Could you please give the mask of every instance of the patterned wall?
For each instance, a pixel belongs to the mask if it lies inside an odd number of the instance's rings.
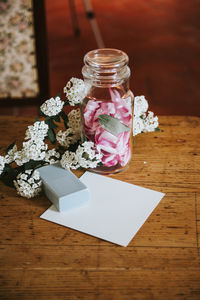
[[[5,98],[9,97],[14,98],[35,97],[39,94],[38,75],[36,67],[35,42],[34,37],[32,0],[0,0],[0,98]]]

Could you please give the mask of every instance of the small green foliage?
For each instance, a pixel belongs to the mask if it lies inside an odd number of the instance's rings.
[[[18,174],[15,169],[10,166],[11,165],[6,164],[3,172],[0,177],[0,178],[5,185],[12,187],[14,187],[13,180],[15,180],[17,175],[18,175]]]
[[[35,169],[41,167],[47,163],[41,160],[35,161],[36,160],[31,160],[29,161],[23,165],[24,169],[24,170]]]
[[[48,133],[48,137],[51,143],[54,144],[55,144],[56,140],[56,135],[53,129],[51,128],[49,128]]]
[[[7,155],[8,153],[12,148],[13,150],[14,145],[15,147],[16,142],[14,142],[8,146],[5,152]]]
[[[60,114],[62,118],[65,122],[68,122],[68,118],[65,112],[63,111],[61,111]]]
[[[163,132],[163,130],[158,127],[157,128],[156,127],[154,131],[161,132]]]
[[[53,118],[56,122],[60,122],[60,118],[59,114],[53,117]]]

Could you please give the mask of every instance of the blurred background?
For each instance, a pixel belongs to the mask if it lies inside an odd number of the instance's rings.
[[[130,86],[135,96],[144,95],[149,103],[150,109],[158,115],[200,115],[200,0],[194,0],[100,0],[92,0],[91,3],[95,16],[105,47],[121,49],[128,54],[130,61],[131,75]],[[45,0],[45,9],[47,32],[48,65],[49,73],[49,96],[54,96],[61,92],[67,81],[72,77],[82,78],[81,71],[84,55],[89,51],[98,47],[91,27],[90,21],[86,16],[86,8],[83,0]],[[29,107],[21,107],[13,112],[16,114],[37,116],[37,103]],[[74,35],[73,22],[75,18],[70,10],[70,5],[75,5],[78,25],[80,29],[80,35]],[[1,114],[10,114],[14,113],[8,108],[1,108]]]

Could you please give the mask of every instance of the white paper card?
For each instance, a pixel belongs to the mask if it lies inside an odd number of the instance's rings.
[[[42,218],[56,223],[94,236],[126,247],[131,240],[158,204],[165,194],[124,182],[108,177],[88,172],[85,172],[80,179],[89,189],[90,195],[90,201],[79,207],[60,213],[53,205],[40,216]]]

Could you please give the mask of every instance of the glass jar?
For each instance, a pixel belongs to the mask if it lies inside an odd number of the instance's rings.
[[[92,141],[96,150],[100,152],[102,156],[100,164],[95,168],[89,170],[102,174],[110,174],[120,172],[127,168],[131,157],[132,118],[133,106],[133,95],[129,88],[129,84],[130,70],[128,66],[128,55],[122,51],[115,49],[104,48],[91,51],[86,54],[84,58],[84,65],[82,72],[88,91],[86,96],[81,105],[82,133],[82,141]]]

